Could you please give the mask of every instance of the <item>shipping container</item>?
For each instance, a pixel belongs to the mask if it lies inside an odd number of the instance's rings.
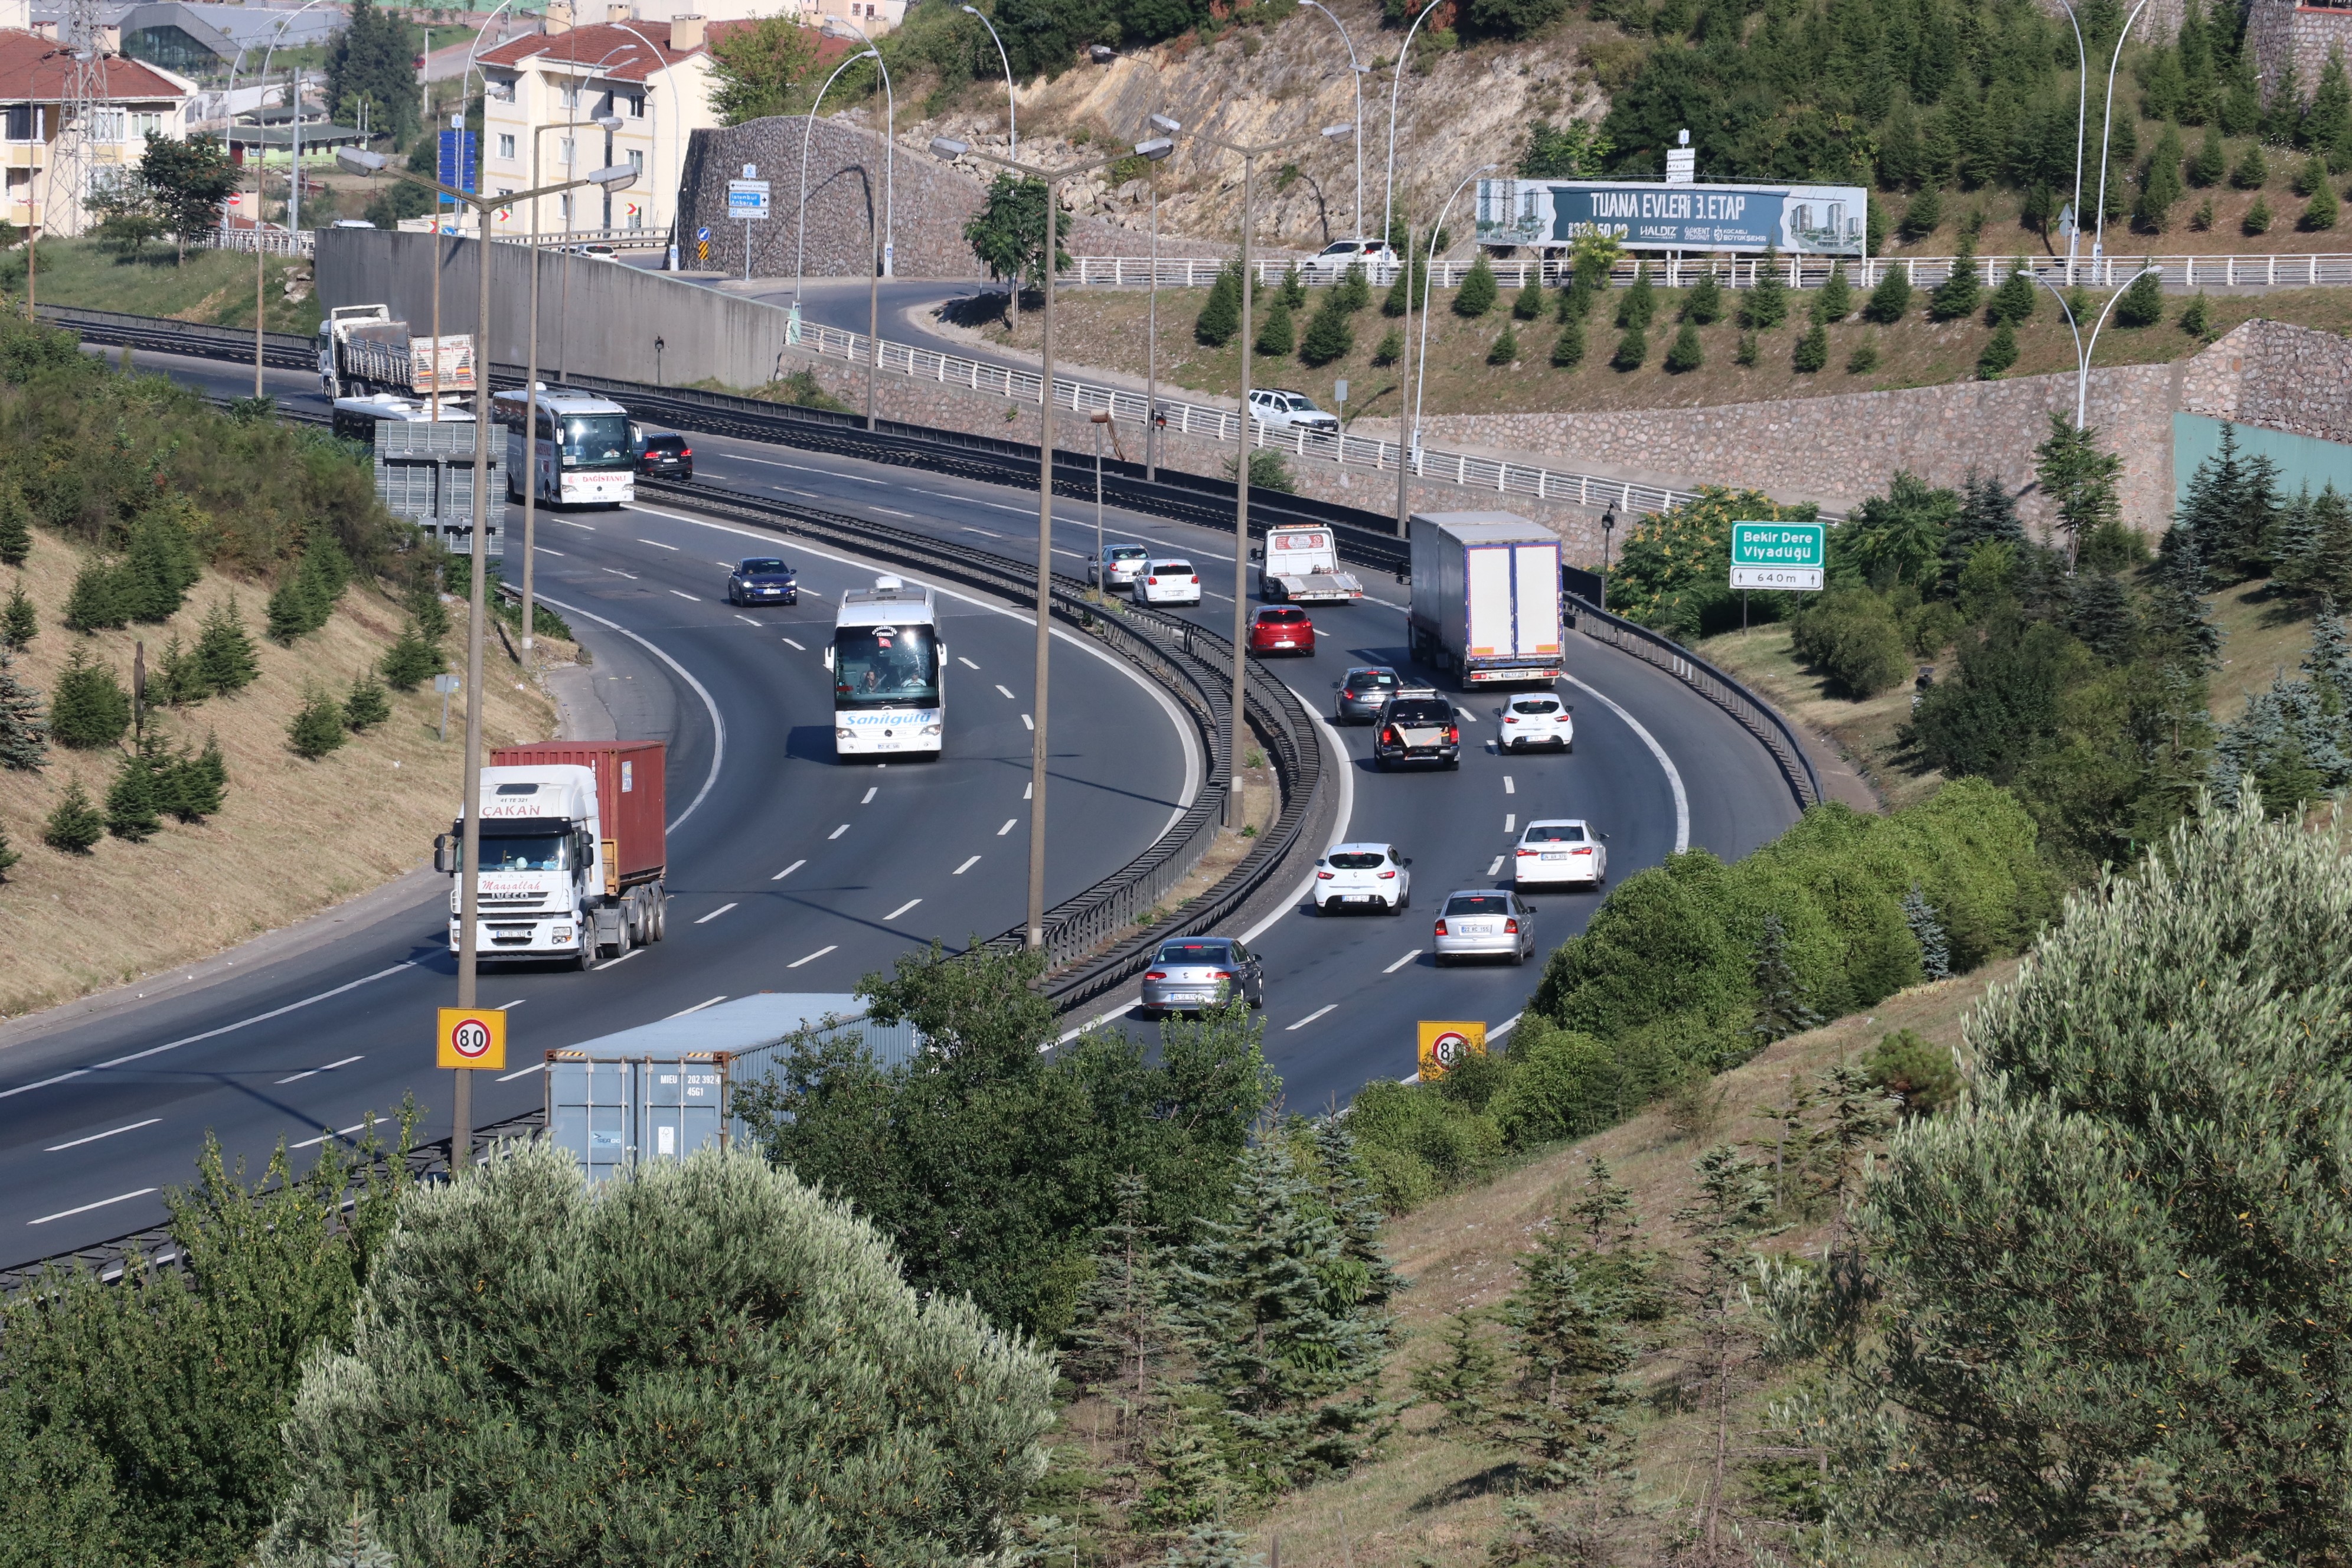
[[[597,803],[608,872],[607,896],[616,896],[624,889],[662,879],[666,865],[665,743],[655,741],[551,741],[494,749],[488,761],[491,766],[571,764],[589,767],[595,772]]]
[[[1559,538],[1549,530],[1514,513],[1484,511],[1414,514],[1410,519],[1412,594],[1408,637],[1414,658],[1454,674],[1462,686],[1552,682],[1560,677],[1562,645]]]

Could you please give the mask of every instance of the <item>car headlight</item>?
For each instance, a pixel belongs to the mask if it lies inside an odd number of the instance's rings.
[[[556,943],[567,943],[572,940],[573,929],[570,924],[554,926],[551,935],[551,941]]]
[[[846,728],[836,728],[835,734],[837,741],[848,741],[854,738],[853,731]]]
[[[922,731],[923,737],[933,738],[939,737],[942,733],[943,726],[940,723],[934,723],[927,724]]]

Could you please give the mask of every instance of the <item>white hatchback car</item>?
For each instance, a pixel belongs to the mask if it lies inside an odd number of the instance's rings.
[[[1317,863],[1314,900],[1318,915],[1336,908],[1380,910],[1392,916],[1400,913],[1409,905],[1411,887],[1410,860],[1399,855],[1393,846],[1373,843],[1337,845]]]
[[[1139,603],[1149,605],[1201,605],[1202,593],[1198,574],[1190,562],[1172,558],[1156,558],[1148,562],[1134,582],[1134,595]]]
[[[1353,238],[1332,241],[1317,256],[1301,265],[1302,275],[1328,281],[1337,281],[1344,275],[1349,266],[1360,261],[1370,267],[1382,263],[1395,263],[1394,250],[1384,241],[1372,238]]]
[[[1538,691],[1513,696],[1501,711],[1500,749],[1506,752],[1555,747],[1565,752],[1572,752],[1574,734],[1572,710],[1555,694]]]
[[[1339,435],[1341,426],[1336,416],[1320,409],[1303,394],[1285,389],[1260,388],[1252,390],[1249,401],[1255,421],[1271,430],[1302,429],[1312,435]]]
[[[1598,889],[1604,884],[1606,874],[1606,847],[1586,821],[1580,819],[1545,819],[1529,822],[1523,830],[1513,858],[1515,886],[1524,889],[1538,886],[1578,885]]]

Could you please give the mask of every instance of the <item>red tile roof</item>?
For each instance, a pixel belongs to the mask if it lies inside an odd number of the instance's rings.
[[[0,101],[62,101],[69,90],[72,62],[63,44],[25,30],[0,29]],[[108,102],[181,99],[190,91],[187,85],[145,64],[122,57],[109,57],[104,63]]]
[[[594,74],[610,80],[646,81],[667,66],[707,51],[707,44],[757,25],[752,20],[730,20],[707,24],[705,47],[684,52],[670,47],[670,24],[663,21],[642,21],[626,25],[595,24],[582,26],[561,34],[525,36],[483,52],[479,63],[519,69],[534,58],[595,68]],[[828,64],[855,45],[827,35],[817,37],[817,63]]]

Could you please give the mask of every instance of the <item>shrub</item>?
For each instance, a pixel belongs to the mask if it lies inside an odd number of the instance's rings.
[[[1339,310],[1351,314],[1368,308],[1371,302],[1370,289],[1367,269],[1360,260],[1349,265],[1339,282],[1328,289],[1328,298]]]
[[[1724,297],[1720,284],[1711,266],[1685,293],[1681,312],[1683,321],[1701,325],[1713,324],[1722,320],[1725,312]]]
[[[1898,226],[1898,232],[1905,243],[1915,243],[1928,237],[1941,225],[1943,218],[1940,191],[1932,184],[1922,190],[1911,200]]]
[[[234,597],[215,604],[204,619],[194,652],[205,685],[212,690],[231,694],[250,684],[259,675],[257,658],[252,640],[243,626]]]
[[[1441,1188],[1457,1185],[1484,1175],[1502,1152],[1501,1136],[1492,1120],[1435,1090],[1435,1086],[1375,1082],[1362,1088],[1349,1112],[1348,1126],[1360,1149],[1381,1148],[1417,1162]]]
[[[14,584],[5,606],[0,606],[0,646],[13,651],[24,649],[37,636],[38,626],[36,607],[20,583]]]
[[[1846,275],[1843,258],[1840,258],[1833,262],[1831,273],[1822,289],[1816,292],[1811,312],[1811,321],[1823,325],[1841,323],[1853,312],[1853,290]]]
[[[1373,351],[1372,363],[1375,366],[1385,367],[1396,364],[1404,353],[1404,342],[1400,329],[1392,327],[1384,333]]]
[[[1965,235],[1953,261],[1950,275],[1930,293],[1928,317],[1935,321],[1957,321],[1975,313],[1981,297],[1982,288],[1972,243]]]
[[[1930,1043],[1908,1028],[1886,1034],[1861,1063],[1867,1082],[1885,1089],[1899,1101],[1902,1114],[1907,1118],[1924,1118],[1955,1104],[1967,1088],[1949,1047]]]
[[[1635,279],[1621,297],[1616,315],[1616,325],[1622,329],[1637,327],[1646,329],[1654,321],[1656,311],[1656,294],[1645,262],[1638,265]]]
[[[1648,349],[1645,331],[1637,325],[1626,328],[1611,360],[1612,366],[1621,372],[1630,372],[1638,368],[1645,362]]]
[[[2184,333],[2201,339],[2210,335],[2210,308],[2205,293],[2200,289],[2183,309],[2179,320],[2179,325]]]
[[[1496,338],[1486,357],[1486,364],[1495,367],[1507,367],[1516,363],[1519,356],[1519,344],[1514,329],[1507,322],[1504,331]]]
[[[1866,589],[1847,589],[1812,596],[1791,618],[1793,652],[1826,674],[1854,700],[1866,700],[1898,684],[1910,674],[1907,649],[1900,627],[1884,595]]]
[[[1824,368],[1828,359],[1828,342],[1825,329],[1816,322],[1801,335],[1792,352],[1791,367],[1797,374],[1814,374]]]
[[[1499,296],[1499,289],[1487,254],[1481,249],[1452,300],[1452,308],[1456,315],[1474,320],[1480,319],[1494,309]]]
[[[1568,0],[1472,0],[1468,7],[1468,20],[1473,29],[1485,36],[1513,39],[1529,37],[1554,23],[1568,11]]]
[[[1540,319],[1545,311],[1546,303],[1539,268],[1531,267],[1525,283],[1514,297],[1511,313],[1515,321],[1528,321]]]
[[[1310,320],[1298,348],[1301,360],[1308,365],[1318,367],[1340,360],[1353,351],[1354,340],[1349,311],[1340,304],[1336,289],[1329,291]]]
[[[1787,289],[1776,249],[1769,247],[1754,262],[1753,285],[1741,296],[1739,324],[1752,330],[1770,330],[1783,324],[1788,315]]]
[[[1994,331],[1980,353],[1976,367],[1977,377],[1982,380],[1996,379],[2016,363],[2020,353],[2013,327],[2004,320]]]
[[[1296,339],[1292,313],[1288,305],[1278,299],[1260,324],[1255,340],[1256,353],[1264,357],[1286,357],[1295,350]]]
[[[1220,271],[1196,320],[1194,331],[1196,339],[1204,345],[1220,348],[1232,341],[1240,329],[1241,278],[1235,268],[1229,266]]]
[[[1665,370],[1671,374],[1678,374],[1701,368],[1704,363],[1704,351],[1695,323],[1685,320],[1681,326],[1663,363]]]
[[[68,629],[87,633],[124,626],[129,618],[122,573],[116,567],[96,557],[86,561],[77,574],[61,617]]]
[[[2307,233],[2332,230],[2338,221],[2339,207],[2338,199],[2323,170],[2305,211],[2298,222],[2298,227]]]
[[[0,564],[21,566],[28,556],[31,541],[27,511],[20,489],[12,482],[0,481]]]
[[[43,841],[51,847],[68,854],[87,854],[105,834],[106,819],[95,807],[79,779],[69,782],[65,793],[44,823]]]
[[[131,701],[111,668],[92,663],[86,649],[76,647],[58,677],[50,709],[50,732],[57,742],[70,749],[91,750],[113,744],[131,724]]]
[[[142,842],[162,826],[157,783],[150,758],[143,750],[123,758],[105,802],[106,828],[110,835],[132,842]]]
[[[1584,323],[1580,318],[1570,318],[1562,326],[1550,352],[1550,362],[1556,368],[1573,369],[1584,361],[1586,351],[1586,336]]]
[[[1916,658],[1932,658],[1949,647],[1963,629],[1964,624],[1957,607],[1948,601],[1937,599],[1927,602],[1906,620],[1904,633],[1906,644]]]
[[[2230,173],[2230,184],[2242,190],[2258,190],[2265,184],[2269,177],[2267,162],[2259,139],[2249,141],[2243,153]]]
[[[342,709],[329,694],[314,687],[309,691],[302,705],[288,726],[289,745],[297,754],[312,761],[320,760],[342,745],[346,734]]]
[[[1906,268],[1890,266],[1885,275],[1874,287],[1862,312],[1865,320],[1882,325],[1891,325],[1900,321],[1907,311],[1911,301],[1912,289]]]
[[[342,706],[342,719],[346,727],[355,732],[360,732],[390,718],[391,710],[383,686],[372,677],[363,674],[354,679],[349,694]]]
[[[2115,306],[2115,321],[2120,327],[2137,328],[2158,324],[2162,319],[2164,305],[2159,276],[2154,270],[2143,271],[2126,289]]]
[[[2242,221],[2242,231],[2250,237],[2266,233],[2272,225],[2273,216],[2266,198],[2258,196],[2250,207]]]
[[[1850,374],[1861,374],[1874,371],[1880,363],[1880,351],[1874,339],[1865,338],[1849,356],[1845,368]]]

